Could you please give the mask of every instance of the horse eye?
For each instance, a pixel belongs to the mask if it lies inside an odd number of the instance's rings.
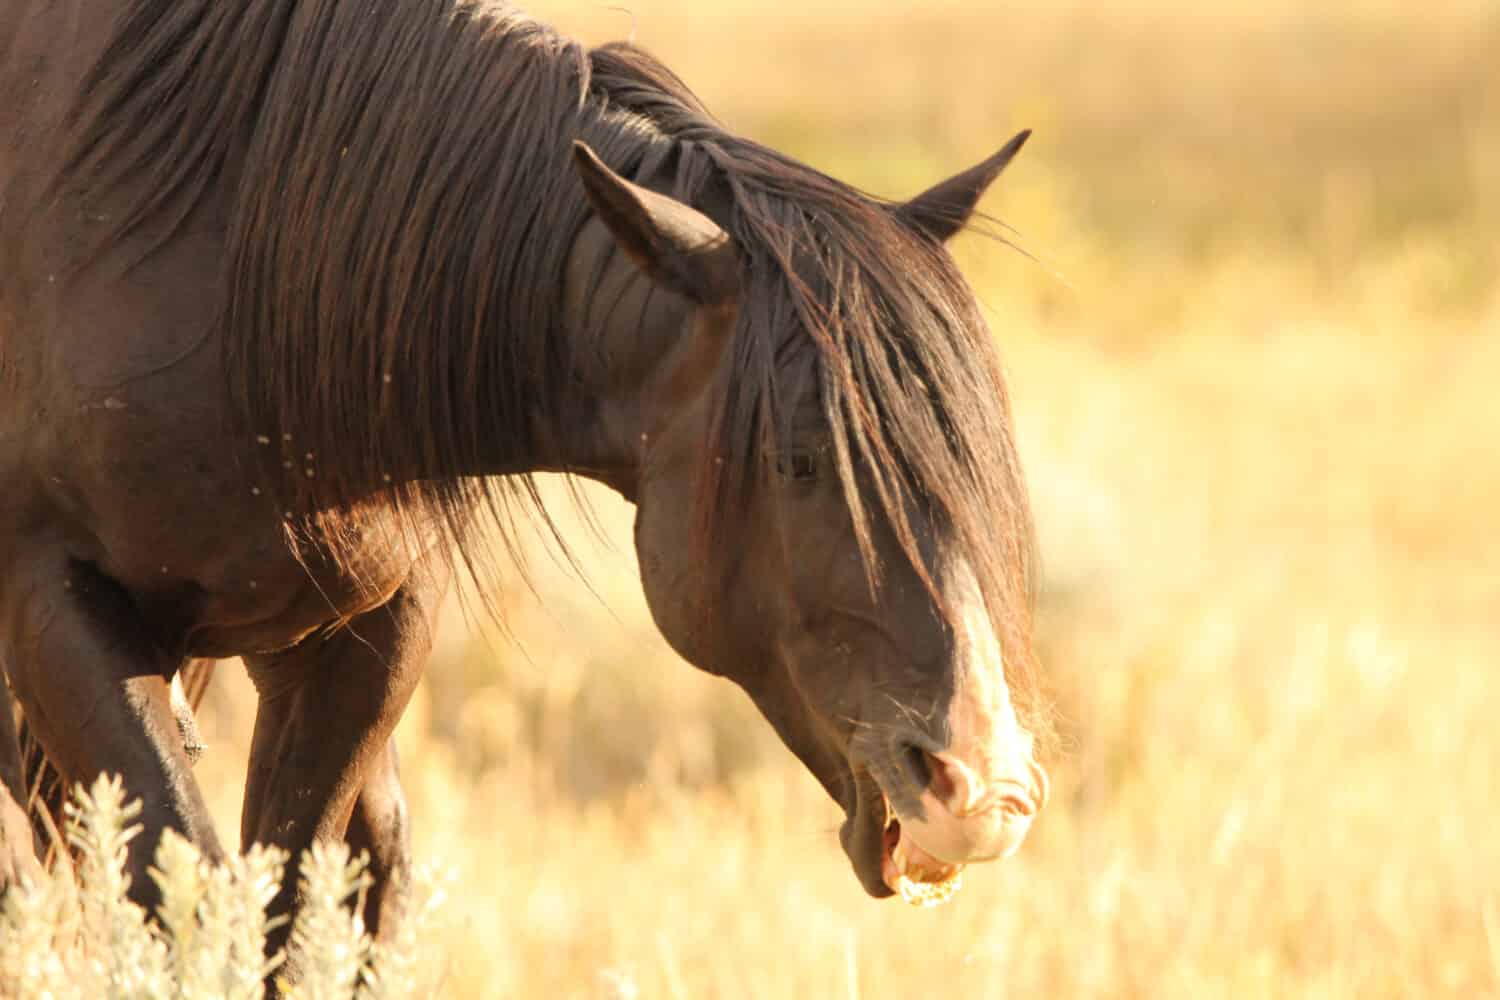
[[[818,475],[818,464],[816,456],[810,452],[796,452],[778,457],[777,470],[782,476],[797,481],[810,481],[816,479]]]

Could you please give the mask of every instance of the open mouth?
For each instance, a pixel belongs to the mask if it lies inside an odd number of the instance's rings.
[[[942,861],[918,846],[903,826],[891,801],[867,771],[856,779],[857,802],[841,833],[845,849],[860,880],[870,894],[879,897],[897,895],[913,906],[932,907],[947,901],[961,888],[963,866]]]
[[[928,908],[945,903],[962,888],[963,865],[944,862],[927,853],[902,831],[901,822],[886,799],[886,818],[881,837],[881,875],[884,883],[910,905]]]

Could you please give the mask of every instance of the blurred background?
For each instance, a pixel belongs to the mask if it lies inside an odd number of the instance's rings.
[[[400,737],[420,856],[454,867],[448,990],[457,997],[1377,997],[1500,996],[1500,645],[1500,5],[1493,0],[1048,3],[621,0],[623,5],[531,0],[529,9],[589,43],[635,35],[691,83],[728,125],[880,195],[905,197],[987,155],[1022,126],[1037,134],[985,204],[1035,259],[977,237],[956,250],[986,304],[1006,362],[1040,533],[1045,576],[1039,606],[1042,653],[1067,740],[1050,805],[1018,857],[973,871],[953,904],[931,912],[866,899],[837,844],[838,811],[737,691],[682,664],[657,636],[639,594],[625,505],[588,489],[598,531],[573,514],[564,485],[547,483],[587,573],[580,581],[537,540],[533,583],[501,594],[512,636],[469,627],[455,609]],[[251,702],[236,666],[223,671],[203,724],[211,750],[200,769],[226,834],[235,831]]]

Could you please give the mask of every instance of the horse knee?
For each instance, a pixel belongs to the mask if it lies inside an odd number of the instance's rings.
[[[387,749],[389,757],[372,770],[361,790],[350,825],[348,839],[355,850],[366,849],[369,853],[378,878],[409,866],[411,829],[409,809],[394,764],[394,746]]]

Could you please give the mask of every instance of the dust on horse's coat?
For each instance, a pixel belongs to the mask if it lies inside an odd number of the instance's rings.
[[[1020,143],[904,204],[877,200],[722,128],[668,68],[631,45],[587,50],[506,6],[422,0],[360,5],[340,0],[0,0],[0,524],[0,660],[47,755],[69,779],[117,770],[146,802],[147,846],[170,824],[217,849],[171,713],[166,684],[190,658],[245,657],[260,695],[241,836],[294,848],[346,834],[371,846],[380,876],[406,863],[405,814],[388,739],[425,660],[433,610],[454,560],[482,572],[508,551],[514,520],[536,507],[529,472],[563,470],[602,479],[638,504],[637,543],[647,595],[662,633],[692,662],[742,684],[783,738],[846,810],[845,846],[866,889],[889,895],[892,837],[953,864],[1011,850],[1046,793],[1031,743],[1046,732],[1029,645],[1030,523],[996,351],[972,296],[944,247]]]

